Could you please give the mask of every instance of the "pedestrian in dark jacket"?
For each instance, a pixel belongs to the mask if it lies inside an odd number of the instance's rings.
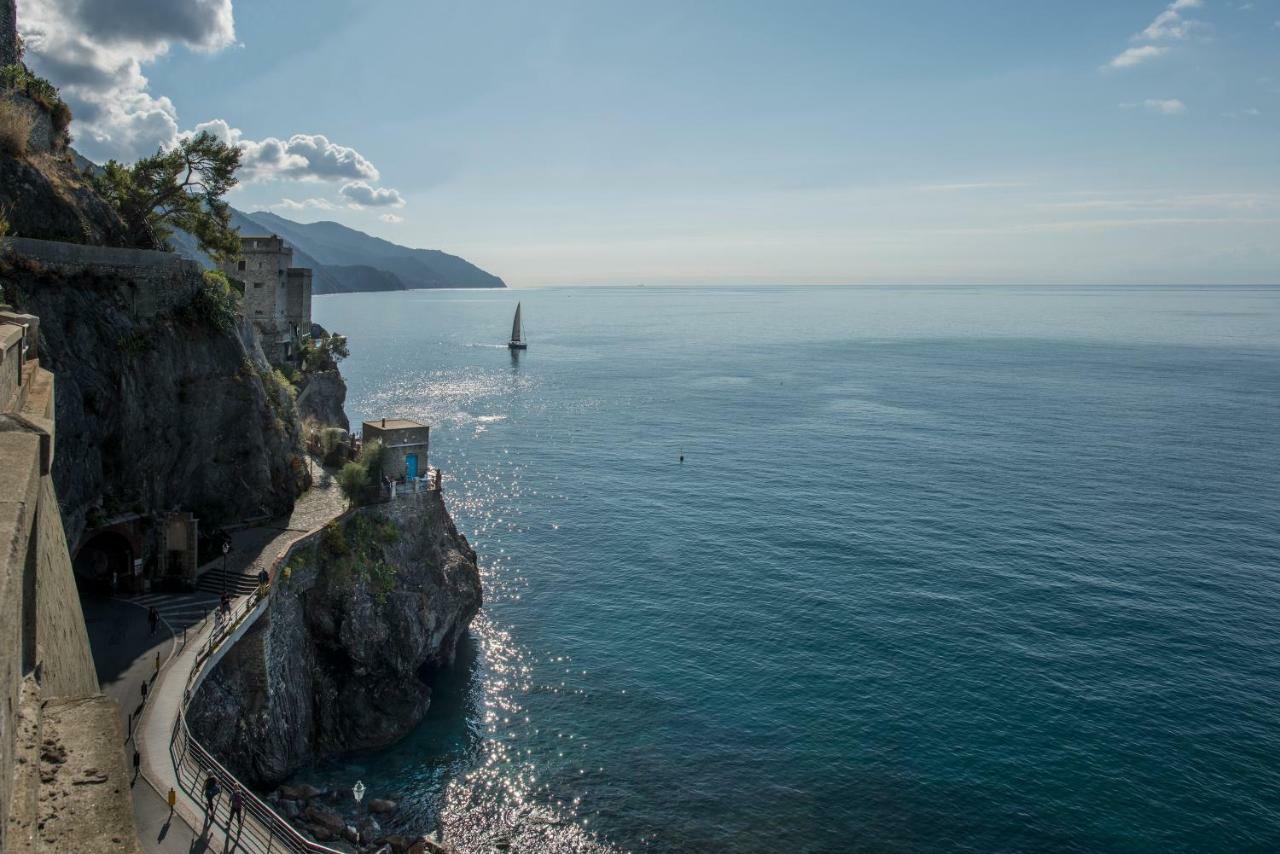
[[[221,788],[216,778],[211,773],[207,778],[205,783],[204,790],[208,814],[212,817],[214,813],[216,801],[220,793]]]
[[[153,637],[157,629],[160,618],[158,610],[152,605],[148,610],[148,614],[147,616],[150,629],[150,635]]]

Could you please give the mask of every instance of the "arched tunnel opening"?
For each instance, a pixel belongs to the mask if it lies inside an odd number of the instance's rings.
[[[112,592],[114,576],[116,588],[126,583],[132,573],[133,551],[128,539],[121,534],[113,531],[104,531],[93,535],[81,545],[74,558],[73,564],[78,582],[82,589],[98,592]]]

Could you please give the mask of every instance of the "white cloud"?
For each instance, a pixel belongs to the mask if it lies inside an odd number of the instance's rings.
[[[1146,45],[1144,46],[1128,48],[1110,61],[1109,66],[1113,68],[1123,68],[1135,66],[1150,59],[1160,56],[1168,51],[1168,47]]]
[[[1159,14],[1153,22],[1139,34],[1135,38],[1155,41],[1169,39],[1181,40],[1186,38],[1193,30],[1199,26],[1199,22],[1183,18],[1174,8],[1169,8]]]
[[[1165,115],[1175,115],[1184,113],[1187,109],[1185,104],[1179,99],[1174,98],[1172,99],[1146,99],[1143,103],[1144,107],[1149,111]]]
[[[403,207],[405,202],[397,190],[389,188],[375,188],[363,181],[356,181],[343,185],[338,193],[348,200],[349,206],[358,208],[369,207]]]
[[[167,0],[161,4],[146,0],[117,0],[111,3],[76,0],[20,0],[17,18],[26,48],[26,61],[36,72],[58,84],[77,119],[73,129],[84,152],[97,160],[112,157],[131,159],[173,142],[178,132],[177,113],[170,99],[150,94],[142,66],[167,54],[175,44],[203,52],[214,52],[235,43],[235,32],[231,0]]]
[[[381,221],[394,224],[403,222],[403,217],[394,214],[388,213],[380,216],[379,218]]]
[[[1174,0],[1160,12],[1148,26],[1131,37],[1131,41],[1147,43],[1126,49],[1114,57],[1107,65],[1111,68],[1126,68],[1135,66],[1168,52],[1168,47],[1155,44],[1156,42],[1179,41],[1187,39],[1193,33],[1205,27],[1202,21],[1186,17],[1183,13],[1188,10],[1203,7],[1203,0]]]
[[[984,181],[978,182],[939,184],[920,185],[914,189],[921,192],[956,192],[1019,188],[1027,186],[1024,182],[1010,181]]]
[[[1270,193],[1248,192],[1219,192],[1166,195],[1151,193],[1137,196],[1111,194],[1103,192],[1074,194],[1084,197],[1061,201],[1044,203],[1041,207],[1054,210],[1079,211],[1115,211],[1208,213],[1220,211],[1241,212],[1270,212],[1280,211],[1280,195]]]
[[[295,134],[286,140],[270,136],[258,141],[246,139],[241,131],[221,118],[197,124],[190,133],[209,132],[223,141],[241,147],[241,175],[244,180],[342,180],[361,179],[378,180],[379,172],[370,161],[354,149],[334,143],[321,134]]]
[[[298,201],[288,198],[284,198],[279,202],[270,206],[271,208],[295,211],[308,209],[335,210],[338,206],[327,200],[322,198],[312,197]]]
[[[72,131],[80,151],[92,160],[118,159],[128,162],[170,146],[186,134],[207,130],[242,149],[241,180],[379,180],[379,172],[370,161],[353,148],[332,142],[322,134],[295,134],[285,139],[274,137],[252,140],[221,118],[197,124],[193,131],[182,132],[176,107],[167,97],[151,94],[143,66],[169,54],[175,46],[212,54],[235,43],[233,0],[20,0],[18,22],[27,48],[26,60],[34,70],[60,87],[75,116]]]

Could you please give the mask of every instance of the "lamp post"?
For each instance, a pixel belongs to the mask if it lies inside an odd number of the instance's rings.
[[[230,542],[228,537],[223,543],[221,548],[223,557],[222,578],[222,591],[225,596],[227,590],[227,557],[231,548]]]

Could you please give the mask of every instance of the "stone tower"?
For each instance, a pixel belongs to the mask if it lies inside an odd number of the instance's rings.
[[[0,66],[18,63],[20,58],[18,50],[17,27],[16,0],[0,0]]]

